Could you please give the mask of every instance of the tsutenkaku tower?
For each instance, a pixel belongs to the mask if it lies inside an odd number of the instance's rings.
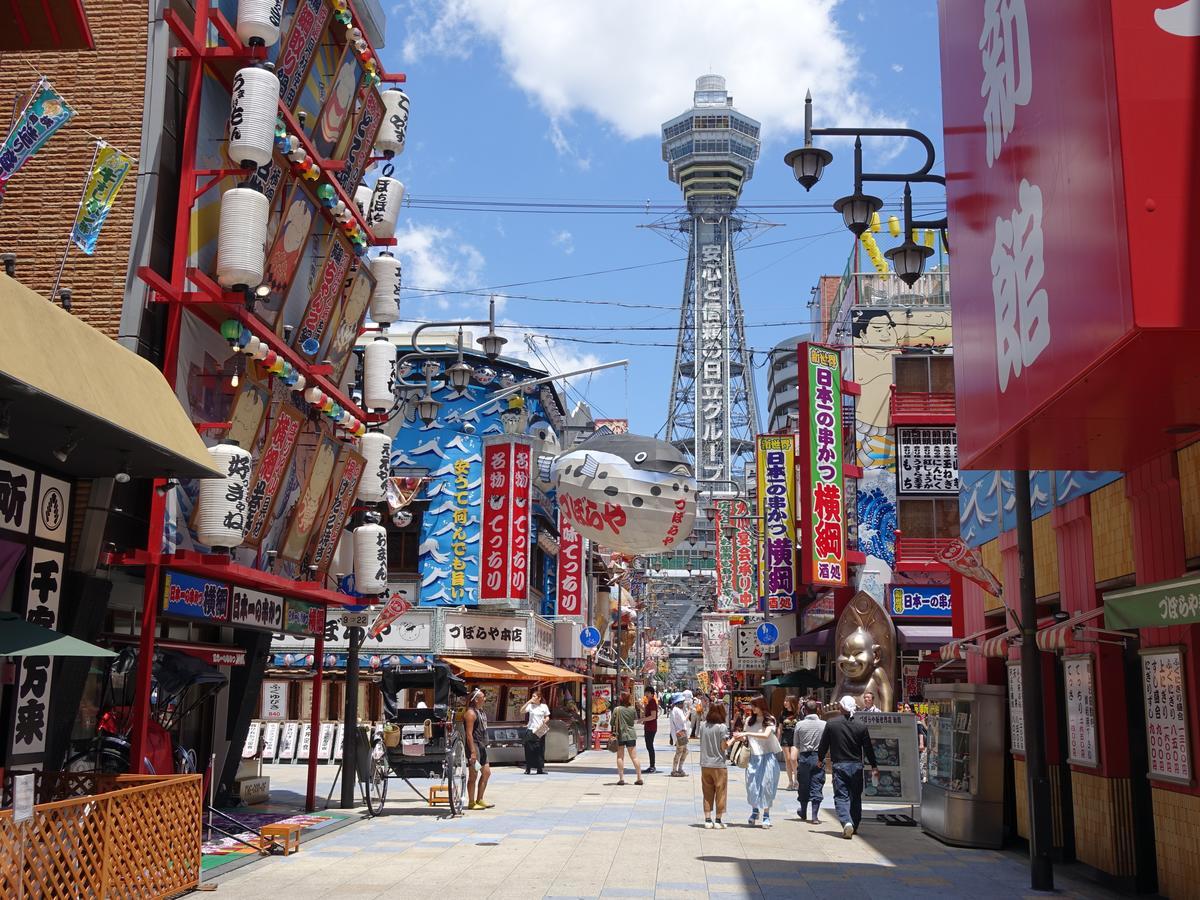
[[[741,457],[753,452],[753,440],[759,425],[750,355],[747,349],[734,252],[738,234],[760,227],[736,215],[742,185],[751,178],[760,148],[760,123],[734,110],[723,76],[708,74],[697,79],[693,108],[663,124],[662,154],[671,180],[682,187],[687,215],[655,225],[688,251],[667,424],[667,439],[693,457],[697,478],[705,480],[729,479],[742,471]]]

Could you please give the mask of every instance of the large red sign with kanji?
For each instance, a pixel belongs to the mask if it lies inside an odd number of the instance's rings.
[[[483,605],[520,605],[528,601],[532,487],[532,447],[528,439],[505,436],[485,441],[483,452],[483,487],[481,533],[482,553],[479,603]]]
[[[572,526],[560,511],[558,518],[559,535],[556,574],[556,611],[558,616],[583,616],[583,608],[585,575],[584,564],[584,539]]]
[[[799,347],[799,370],[801,374],[801,388],[805,393],[800,422],[800,452],[797,457],[797,490],[800,497],[800,530],[802,583],[810,585],[829,587],[844,586],[847,582],[846,518],[843,470],[842,384],[840,355],[837,349],[813,343],[801,343]]]
[[[959,444],[963,468],[1123,469],[1173,445],[1179,425],[1197,421],[1200,372],[1189,350],[1200,327],[1200,305],[1193,302],[1190,226],[1200,195],[1193,164],[1198,147],[1197,73],[1200,69],[1200,21],[1194,5],[1150,0],[939,0],[946,170],[954,280],[954,333]]]

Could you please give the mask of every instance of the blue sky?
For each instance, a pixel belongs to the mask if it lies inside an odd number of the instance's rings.
[[[831,144],[836,161],[808,196],[781,161],[784,153],[798,144],[804,91],[813,88],[816,125],[902,124],[923,130],[942,146],[935,0],[745,0],[685,24],[696,4],[615,0],[603,4],[561,0],[408,0],[388,7],[386,61],[389,69],[406,72],[411,103],[407,148],[395,167],[414,205],[402,217],[399,252],[406,266],[402,316],[413,319],[477,317],[486,310],[486,296],[449,293],[507,285],[496,292],[539,299],[505,299],[500,314],[512,325],[510,351],[537,363],[521,336],[534,333],[537,347],[551,367],[566,368],[628,357],[631,367],[572,381],[571,400],[585,396],[597,416],[629,417],[634,431],[654,434],[665,420],[684,265],[677,247],[640,225],[657,220],[661,213],[501,212],[421,207],[458,200],[680,204],[680,190],[667,179],[657,133],[658,123],[689,108],[696,76],[712,71],[725,76],[737,109],[764,122],[762,158],[741,199],[746,204],[821,202],[821,208],[766,215],[779,224],[737,256],[750,346],[763,350],[800,331],[808,320],[808,294],[820,274],[841,272],[853,240],[826,204],[851,190],[850,148]],[[888,143],[869,148],[876,168],[913,168],[920,156],[905,146]],[[605,300],[627,306],[567,303],[562,300]],[[765,373],[757,378],[763,418]],[[879,195],[899,197],[889,185]]]

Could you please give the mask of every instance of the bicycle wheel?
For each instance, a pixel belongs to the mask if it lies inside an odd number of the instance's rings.
[[[79,773],[122,774],[128,772],[129,766],[127,757],[115,750],[107,749],[95,750],[91,749],[76,754],[68,758],[64,765],[64,771]]]
[[[461,737],[455,737],[451,746],[446,754],[444,768],[444,775],[448,789],[449,803],[452,815],[457,816],[463,814],[468,772],[468,763],[464,743]]]
[[[363,783],[368,810],[371,816],[381,815],[386,799],[388,780],[390,770],[385,747],[381,738],[375,738],[372,743],[370,757],[370,761],[367,772],[360,775],[360,779]]]

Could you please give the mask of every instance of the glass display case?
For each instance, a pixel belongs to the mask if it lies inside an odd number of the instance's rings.
[[[923,786],[921,823],[925,831],[948,843],[964,846],[1000,848],[1003,838],[1003,819],[1005,692],[1003,687],[995,685],[947,684],[927,686],[926,699],[937,711],[931,711],[927,720],[928,735],[927,780]]]

